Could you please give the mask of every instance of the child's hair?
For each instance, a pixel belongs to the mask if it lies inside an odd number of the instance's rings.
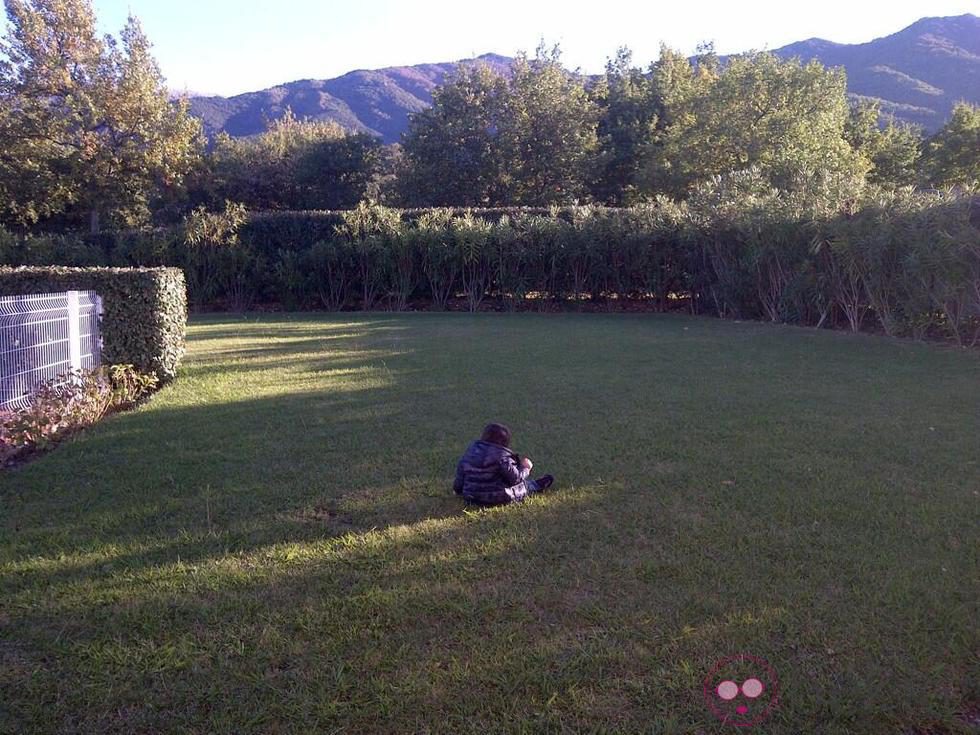
[[[509,428],[501,424],[495,423],[490,423],[484,429],[481,438],[481,440],[509,448],[511,440],[511,432]]]

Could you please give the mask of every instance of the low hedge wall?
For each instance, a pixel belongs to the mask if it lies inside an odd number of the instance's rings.
[[[43,293],[56,293],[71,290],[91,290],[101,295],[104,312],[101,327],[103,346],[102,359],[109,364],[133,364],[139,371],[156,374],[163,382],[174,379],[184,353],[187,316],[186,290],[184,274],[180,268],[140,268],[0,267],[0,296]]]

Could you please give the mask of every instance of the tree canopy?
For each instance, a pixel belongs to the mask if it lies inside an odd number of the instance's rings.
[[[890,120],[882,128],[880,106],[877,101],[862,100],[852,105],[850,114],[845,125],[845,137],[851,146],[864,157],[870,165],[868,180],[872,183],[887,186],[903,186],[915,184],[918,177],[918,170],[921,162],[922,132],[917,128]]]
[[[27,224],[55,215],[86,216],[96,231],[105,215],[115,224],[130,225],[147,221],[154,198],[182,185],[187,172],[195,165],[203,146],[200,123],[188,114],[186,100],[173,103],[139,22],[131,15],[118,38],[98,36],[91,0],[5,0],[9,28],[0,45],[0,206],[4,220]]]
[[[928,140],[924,160],[924,178],[930,186],[947,186],[951,185],[974,186],[980,184],[980,107],[961,102],[954,109],[951,118],[941,130]]]
[[[178,221],[196,206],[216,210],[233,201],[253,210],[350,209],[365,200],[415,206],[546,206],[591,203],[623,206],[670,197],[685,201],[721,178],[834,206],[870,189],[973,187],[980,183],[980,108],[960,103],[944,128],[925,141],[919,129],[884,120],[875,101],[848,99],[844,71],[760,51],[721,59],[707,46],[692,59],[664,45],[656,62],[640,68],[626,47],[616,51],[601,78],[589,78],[562,66],[560,49],[541,44],[534,55],[519,54],[508,71],[497,71],[481,63],[464,64],[433,93],[433,106],[413,115],[400,146],[383,146],[377,138],[327,122],[297,119],[288,108],[264,133],[244,139],[220,135],[206,146],[200,123],[188,113],[187,100],[172,100],[139,22],[131,16],[117,37],[99,34],[91,0],[4,0],[10,26],[0,42],[0,224],[45,227],[130,227],[156,221]]]
[[[461,67],[454,78],[434,91],[433,106],[414,115],[402,140],[403,163],[399,170],[399,188],[405,202],[435,205],[483,206],[501,201],[505,195],[502,188],[503,155],[499,145],[499,122],[503,115],[504,98],[507,93],[507,79],[482,64]]]
[[[206,174],[201,182],[206,202],[216,204],[228,200],[239,202],[252,209],[341,209],[353,207],[367,194],[382,163],[381,143],[369,134],[352,134],[333,122],[298,120],[288,108],[283,117],[272,122],[265,133],[248,138],[233,138],[224,134],[218,136],[207,162]]]
[[[667,54],[654,67],[654,78],[667,115],[663,129],[655,135],[640,173],[641,188],[648,193],[664,192],[683,196],[696,182],[734,171],[756,168],[777,188],[794,189],[800,181],[821,170],[838,177],[862,179],[869,166],[851,147],[843,135],[848,113],[845,78],[842,70],[830,70],[815,62],[804,64],[796,59],[782,60],[769,53],[754,53],[731,58],[722,66],[709,57],[706,64],[678,59],[675,54]]]
[[[663,111],[653,95],[654,87],[652,77],[633,65],[632,54],[628,48],[622,47],[607,63],[604,76],[593,91],[593,96],[602,111],[597,128],[599,151],[596,175],[591,189],[596,200],[608,204],[626,204],[636,199],[636,181],[643,147],[650,141],[656,124],[660,121]]]
[[[534,59],[519,55],[508,75],[479,65],[466,67],[435,92],[433,107],[414,116],[403,140],[405,157],[399,175],[399,190],[405,204],[473,206],[562,204],[589,201],[620,206],[666,195],[685,199],[697,186],[718,176],[751,170],[773,188],[812,196],[821,190],[836,201],[858,193],[867,183],[888,188],[913,185],[924,179],[923,138],[919,129],[883,119],[877,102],[848,100],[844,71],[760,52],[720,59],[708,45],[693,59],[662,46],[659,59],[645,70],[635,65],[629,49],[619,48],[600,79],[589,81],[562,68],[558,50],[540,46]],[[928,145],[933,168],[927,180],[969,182],[972,138],[969,109],[963,109],[943,132]]]
[[[480,65],[465,68],[434,94],[433,107],[414,116],[403,139],[404,163],[401,175],[401,191],[406,203],[471,206],[504,204],[545,205],[573,202],[588,195],[588,181],[598,146],[596,131],[599,109],[586,92],[582,78],[562,68],[558,47],[549,50],[541,46],[533,59],[520,54],[507,76]]]

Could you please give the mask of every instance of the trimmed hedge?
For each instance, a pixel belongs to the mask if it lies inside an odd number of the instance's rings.
[[[184,274],[179,268],[136,268],[0,267],[0,296],[60,292],[71,290],[93,290],[102,297],[104,312],[101,327],[103,343],[103,360],[109,364],[132,364],[142,372],[153,373],[163,382],[173,379],[184,353],[187,316],[186,290]]]

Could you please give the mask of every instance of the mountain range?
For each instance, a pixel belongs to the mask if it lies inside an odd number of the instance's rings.
[[[943,125],[956,101],[964,100],[980,105],[980,18],[969,13],[961,16],[924,18],[897,33],[862,44],[844,44],[813,38],[772,50],[782,58],[816,59],[827,66],[843,66],[847,71],[849,93],[853,98],[879,100],[883,112],[901,121],[920,125],[930,133]],[[411,115],[431,105],[433,89],[445,81],[461,64],[483,63],[505,72],[513,59],[490,52],[474,59],[371,70],[357,70],[329,80],[300,80],[259,91],[229,97],[213,96],[191,97],[191,112],[200,118],[209,136],[222,131],[234,136],[247,136],[263,132],[269,121],[281,117],[288,106],[297,117],[335,121],[347,129],[377,135],[386,143],[397,142]]]

